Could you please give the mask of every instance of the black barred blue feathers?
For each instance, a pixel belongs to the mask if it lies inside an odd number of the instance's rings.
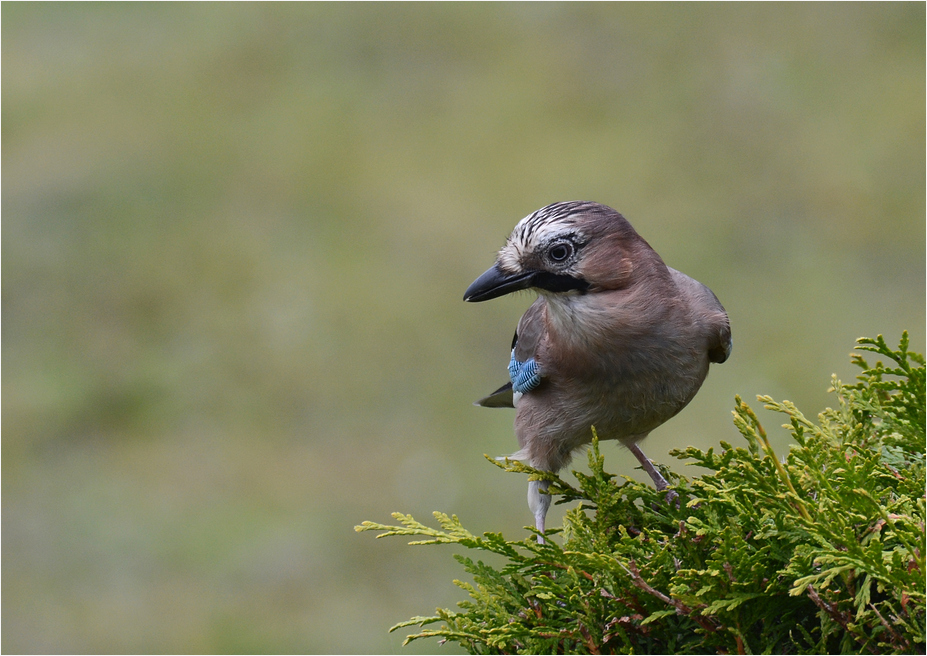
[[[516,360],[513,349],[513,354],[508,368],[513,391],[519,394],[523,394],[536,388],[541,382],[541,378],[538,365],[533,358],[523,362]]]

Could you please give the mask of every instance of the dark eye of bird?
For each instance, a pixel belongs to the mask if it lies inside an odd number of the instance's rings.
[[[553,245],[548,251],[548,255],[551,260],[558,263],[566,260],[573,254],[573,246],[567,242],[561,242]]]

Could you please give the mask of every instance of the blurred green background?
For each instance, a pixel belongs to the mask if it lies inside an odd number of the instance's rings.
[[[413,548],[352,530],[362,520],[386,521],[398,509],[429,522],[431,510],[454,512],[472,531],[500,530],[515,538],[530,521],[523,477],[502,473],[482,459],[515,451],[511,412],[476,408],[470,403],[506,380],[511,333],[532,296],[521,294],[473,306],[460,299],[520,218],[553,200],[592,199],[620,209],[669,264],[710,285],[730,312],[735,344],[731,361],[713,370],[697,400],[644,445],[651,458],[691,474],[666,454],[671,448],[739,440],[729,415],[734,395],[788,398],[812,416],[834,401],[827,393],[831,373],[852,379],[848,355],[856,337],[912,331],[912,349],[925,350],[925,4],[4,4],[2,10],[2,410],[2,650],[6,652],[398,652],[405,632],[386,635],[391,624],[463,599],[451,547]],[[640,477],[630,453],[608,444],[604,450],[610,471]],[[779,416],[760,412],[781,451],[787,447]],[[434,651],[435,642],[412,645],[406,652]]]

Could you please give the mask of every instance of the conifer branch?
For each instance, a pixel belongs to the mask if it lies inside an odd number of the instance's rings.
[[[415,545],[448,544],[500,554],[506,561],[499,569],[456,553],[473,582],[454,582],[470,596],[457,613],[444,609],[397,624],[391,630],[420,626],[405,642],[428,638],[455,642],[471,653],[923,653],[925,647],[925,498],[924,357],[910,351],[906,332],[895,350],[881,337],[859,340],[858,350],[876,353],[893,364],[869,364],[857,352],[852,360],[863,370],[853,385],[831,381],[838,402],[811,421],[790,402],[759,396],[766,409],[786,416],[793,443],[784,461],[778,458],[756,413],[738,395],[732,416],[746,446],[720,443],[721,451],[688,448],[671,453],[708,471],[692,479],[667,472],[684,504],[667,504],[651,486],[607,473],[595,433],[589,449],[589,473],[575,472],[577,485],[515,461],[492,462],[509,473],[550,481],[549,491],[559,503],[579,502],[565,514],[560,541],[509,540],[497,533],[471,534],[454,515],[434,513],[439,529],[426,526],[407,514],[395,513],[396,526],[363,521],[355,530],[416,537]]]

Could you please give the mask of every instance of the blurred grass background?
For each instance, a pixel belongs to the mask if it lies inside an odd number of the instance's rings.
[[[390,624],[461,600],[450,548],[413,548],[352,531],[361,520],[387,521],[396,509],[428,522],[432,509],[456,513],[472,531],[501,530],[514,537],[530,522],[523,478],[497,471],[481,457],[515,451],[511,413],[474,408],[470,403],[505,381],[511,332],[530,295],[467,306],[462,292],[489,264],[517,219],[555,200],[592,199],[621,210],[667,262],[711,286],[730,312],[735,344],[732,360],[714,370],[692,406],[648,439],[649,456],[691,474],[666,454],[671,448],[738,440],[729,418],[734,394],[787,397],[812,416],[830,404],[829,376],[854,377],[847,355],[857,337],[882,332],[893,345],[904,328],[923,352],[925,317],[925,6],[921,3],[837,4],[4,4],[2,10],[2,319],[2,651],[11,652],[398,652],[404,633],[386,635]],[[610,471],[638,477],[629,453],[606,446]],[[761,413],[782,452],[787,448],[779,417]],[[412,645],[406,652],[433,651],[435,643]]]

